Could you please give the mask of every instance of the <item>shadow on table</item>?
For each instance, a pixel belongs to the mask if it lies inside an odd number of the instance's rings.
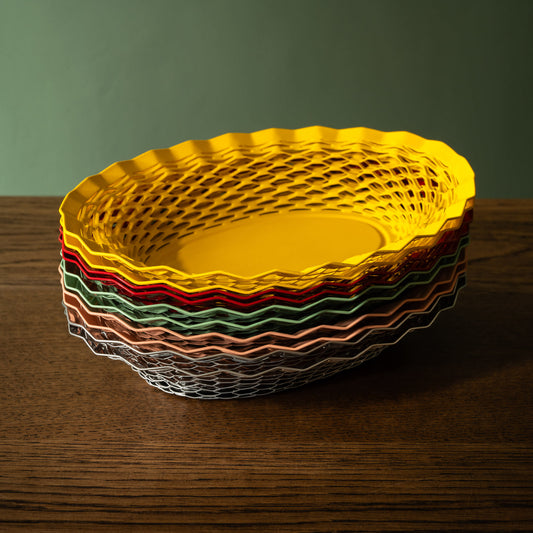
[[[429,390],[434,391],[460,381],[488,374],[505,365],[511,365],[531,356],[526,347],[531,345],[525,338],[532,339],[533,327],[530,296],[517,294],[505,295],[479,291],[466,287],[459,296],[457,304],[453,309],[442,312],[432,326],[411,332],[397,344],[389,347],[376,358],[366,362],[352,370],[341,373],[333,377],[307,386],[306,400],[311,394],[322,399],[325,395],[335,403],[342,399],[359,405],[383,399],[394,399],[406,395],[412,395]],[[298,394],[288,391],[279,397],[294,394],[294,401],[298,401]]]
[[[516,294],[506,295],[467,287],[460,294],[455,308],[443,312],[431,327],[412,332],[396,345],[390,347],[377,357],[351,370],[299,388],[261,397],[236,400],[203,401],[172,397],[162,392],[150,396],[151,402],[149,409],[154,417],[157,413],[169,421],[164,439],[170,441],[207,435],[212,442],[322,442],[404,440],[446,440],[452,431],[457,438],[487,439],[496,433],[519,438],[530,431],[508,418],[510,397],[517,393],[513,387],[529,388],[528,377],[518,375],[512,384],[498,382],[499,373],[507,367],[522,364],[530,355],[527,349],[532,329],[529,296]],[[527,400],[519,400],[521,406],[527,409]],[[523,391],[518,391],[519,399],[524,397]]]

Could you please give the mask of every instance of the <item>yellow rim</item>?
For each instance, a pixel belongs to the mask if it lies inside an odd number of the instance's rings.
[[[74,250],[92,267],[113,272],[138,285],[161,283],[189,292],[220,288],[247,294],[273,286],[300,289],[315,284],[325,277],[348,279],[370,265],[392,259],[388,256],[407,252],[425,239],[428,243],[453,219],[460,219],[475,195],[474,174],[467,161],[442,142],[429,140],[407,132],[382,132],[365,128],[353,128],[341,130],[315,126],[296,130],[270,129],[248,134],[226,134],[206,141],[188,141],[168,149],[149,151],[131,160],[115,163],[96,175],[88,177],[66,196],[60,207],[61,219],[66,247]],[[401,147],[418,157],[431,158],[438,161],[446,174],[453,175],[454,185],[450,202],[427,224],[401,239],[392,240],[376,250],[348,257],[340,261],[307,267],[300,270],[272,270],[248,277],[215,270],[198,273],[188,273],[166,265],[146,265],[125,255],[114,253],[104,239],[100,241],[82,238],[84,221],[79,215],[93,195],[112,188],[114,184],[130,175],[142,173],[159,165],[191,160],[199,155],[220,153],[245,147],[274,146],[281,143],[289,146],[303,143],[307,146],[316,143],[322,147],[327,144],[360,147],[376,146],[385,151]]]

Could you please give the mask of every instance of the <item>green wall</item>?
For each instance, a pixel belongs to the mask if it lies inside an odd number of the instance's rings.
[[[317,124],[335,127],[366,126],[383,130],[405,130],[444,141],[469,160],[476,173],[478,197],[533,197],[531,165],[533,1],[275,0],[0,0],[0,161],[0,194],[63,195],[87,175],[96,173],[115,161],[130,158],[151,148],[166,147],[191,138],[208,138],[230,131],[248,132],[273,126],[294,128]]]

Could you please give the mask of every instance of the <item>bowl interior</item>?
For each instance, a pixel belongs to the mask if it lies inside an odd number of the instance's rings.
[[[182,159],[172,158],[125,174],[106,187],[98,188],[87,198],[77,213],[80,237],[103,251],[116,254],[143,266],[168,266],[188,274],[198,274],[217,270],[248,277],[272,270],[300,271],[315,265],[339,262],[356,255],[375,251],[387,244],[424,233],[424,228],[440,220],[447,207],[457,200],[457,179],[441,161],[406,146],[391,146],[370,142],[313,142],[231,146],[224,150],[199,152]]]

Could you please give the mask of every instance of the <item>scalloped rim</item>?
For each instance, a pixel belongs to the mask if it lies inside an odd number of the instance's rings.
[[[93,249],[75,233],[81,227],[76,215],[88,197],[98,189],[105,188],[129,173],[143,171],[155,164],[169,162],[203,152],[215,152],[244,145],[275,144],[282,142],[302,143],[323,142],[370,142],[392,146],[405,146],[438,159],[452,169],[459,182],[457,189],[457,201],[446,208],[442,219],[423,229],[425,234],[434,235],[448,219],[458,217],[463,213],[466,203],[475,196],[474,172],[466,159],[441,141],[429,140],[407,131],[385,132],[363,127],[340,129],[318,126],[312,126],[295,130],[271,128],[250,133],[227,133],[208,140],[189,140],[169,148],[149,150],[132,159],[114,163],[99,173],[88,177],[66,195],[59,209],[65,241],[69,248],[76,249],[89,264],[96,267],[86,255],[91,254],[114,263],[160,278],[156,271],[167,271],[169,279],[165,281],[172,283],[172,278],[189,280],[225,276],[248,283],[268,275],[279,275],[289,277],[299,276],[323,269],[332,263],[311,266],[299,271],[269,270],[247,278],[223,271],[212,271],[195,274],[189,274],[166,265],[146,266],[130,258]],[[372,252],[349,257],[336,265],[356,266],[377,252],[393,252],[402,250],[417,234],[388,244]]]
[[[416,311],[393,312],[388,323],[374,327],[364,327],[354,333],[349,339],[343,338],[319,338],[312,342],[307,343],[300,348],[286,348],[278,346],[268,346],[274,353],[277,351],[290,352],[293,356],[309,354],[320,348],[321,344],[331,343],[339,345],[353,346],[354,342],[352,339],[355,334],[362,334],[355,342],[359,342],[372,332],[378,329],[390,329],[395,321],[414,314],[423,313],[433,306],[438,300],[452,294],[466,285],[466,275],[464,271],[455,276],[450,290],[446,291],[438,291],[425,302],[425,307]],[[141,352],[136,348],[124,339],[123,343],[131,349],[146,356],[161,353],[172,353],[177,355],[190,361],[207,361],[221,357],[228,356],[237,361],[254,363],[259,362],[273,354],[266,353],[255,356],[252,354],[251,356],[245,352],[234,352],[231,350],[221,350],[217,355],[195,356],[191,356],[182,351],[177,351],[171,348],[160,352],[149,351],[145,352]],[[69,306],[63,304],[69,323],[68,310]],[[77,324],[88,332],[87,327],[88,326]],[[112,340],[114,341],[105,341],[111,343],[120,343],[121,341]],[[120,333],[115,332],[119,337],[124,338]],[[110,331],[110,327],[105,329]]]
[[[121,355],[112,356],[106,353],[99,353],[90,345],[87,338],[83,336],[70,331],[70,326],[78,327],[95,343],[112,347],[116,345],[130,350],[139,356],[157,357],[168,352],[154,352],[148,353],[140,352],[127,344],[119,341],[101,341],[94,338],[84,326],[70,320],[67,314],[67,320],[70,335],[83,339],[93,354],[118,359],[130,366],[133,370],[152,371],[167,370],[178,371],[189,377],[195,377],[199,379],[220,374],[229,374],[239,378],[253,378],[262,376],[277,370],[281,370],[298,373],[308,371],[324,363],[350,361],[360,357],[373,348],[391,346],[396,344],[410,332],[415,330],[430,327],[441,313],[454,307],[460,291],[465,287],[460,278],[455,289],[452,293],[441,295],[429,311],[412,313],[408,315],[394,328],[377,328],[382,331],[398,330],[409,320],[415,317],[431,315],[444,299],[452,297],[451,303],[437,311],[435,315],[427,325],[409,328],[400,336],[393,341],[385,342],[381,341],[371,345],[355,355],[348,357],[329,357],[315,363],[304,369],[286,366],[272,367],[254,374],[245,374],[225,369],[215,370],[201,374],[193,374],[170,365],[158,367],[152,369],[137,367]],[[239,363],[246,363],[251,362],[255,364],[259,362],[259,358],[251,360],[226,354],[202,358],[201,362],[208,362],[214,358],[230,358]],[[198,359],[175,353],[175,355],[183,359],[187,362],[198,362]],[[344,342],[328,342],[328,344],[350,346],[354,345],[349,341]],[[318,347],[306,352],[301,352],[302,357],[309,354]],[[269,356],[265,355],[263,359]]]
[[[450,278],[429,284],[427,293],[422,296],[412,297],[395,302],[395,307],[385,313],[369,313],[362,315],[343,325],[320,325],[302,330],[294,335],[284,333],[270,332],[261,333],[245,339],[233,337],[225,334],[213,333],[185,336],[161,327],[136,328],[131,326],[115,315],[89,311],[78,296],[63,289],[63,296],[67,294],[76,301],[76,306],[66,303],[63,298],[63,304],[79,313],[79,307],[83,308],[85,314],[103,318],[108,317],[123,325],[125,330],[131,332],[140,332],[145,334],[149,331],[157,331],[170,334],[174,338],[186,341],[191,339],[203,340],[208,344],[200,348],[185,349],[181,347],[179,353],[202,354],[206,348],[233,355],[254,357],[256,353],[268,349],[273,350],[277,349],[291,352],[298,351],[322,341],[331,340],[348,340],[357,334],[357,330],[348,334],[349,338],[320,336],[307,339],[308,335],[314,335],[317,331],[338,332],[347,332],[366,317],[375,316],[392,316],[405,304],[411,302],[427,302],[432,298],[450,291],[441,287],[456,284],[458,278],[466,273],[466,259],[454,266]],[[253,347],[243,350],[235,350],[216,343],[212,338],[218,338],[223,341],[228,340],[234,345],[240,345],[244,347],[252,342],[257,342],[266,336],[275,336],[277,342],[301,340],[294,345],[272,344],[252,345]],[[155,343],[167,346],[169,351],[175,351],[176,347],[166,341],[149,340],[132,343],[132,345],[141,346],[146,344]],[[100,330],[113,332],[129,344],[128,340],[117,330],[111,327],[98,326]],[[362,328],[371,330],[374,326],[367,326]],[[452,269],[452,265],[446,268]]]
[[[79,296],[89,310],[115,314],[127,319],[144,325],[143,319],[135,318],[132,313],[143,313],[147,310],[158,308],[146,316],[146,320],[155,320],[158,316],[166,318],[168,322],[185,329],[205,329],[210,328],[215,331],[218,325],[227,326],[237,331],[264,328],[265,324],[273,322],[285,324],[297,325],[319,316],[325,313],[343,315],[349,315],[355,313],[356,307],[349,310],[340,310],[335,308],[335,303],[351,304],[359,307],[368,301],[367,295],[369,291],[377,289],[393,293],[392,297],[397,297],[397,288],[410,288],[416,285],[432,283],[441,270],[457,263],[461,254],[468,244],[470,236],[466,235],[459,241],[455,252],[438,257],[432,268],[421,270],[411,270],[394,284],[371,284],[362,291],[348,297],[328,297],[314,301],[302,307],[292,307],[275,304],[249,313],[231,310],[222,308],[228,315],[243,318],[251,318],[268,316],[246,325],[217,318],[213,319],[209,316],[213,311],[221,308],[214,308],[197,312],[189,312],[167,304],[137,305],[118,294],[111,295],[124,305],[127,311],[115,304],[101,305],[96,306],[87,300],[87,295],[99,297],[106,301],[110,293],[99,291],[94,291],[87,287],[83,280],[74,274],[66,272],[62,260],[59,270],[66,290]],[[167,314],[173,312],[180,314],[185,318],[190,317],[207,316],[202,323],[198,322],[192,325],[181,324],[177,319],[168,317]],[[306,313],[323,304],[328,301],[328,307],[319,309],[313,313],[301,319],[288,318],[282,313]],[[421,281],[408,281],[417,276],[430,276],[430,279],[425,279]],[[72,286],[68,279],[72,279],[82,285],[82,289]],[[384,297],[380,295],[379,300],[389,300],[390,296]]]

